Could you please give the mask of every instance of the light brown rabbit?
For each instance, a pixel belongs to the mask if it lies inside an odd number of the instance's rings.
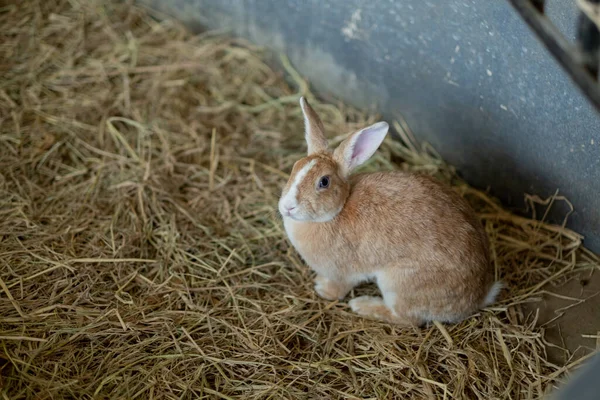
[[[334,151],[329,151],[322,122],[306,100],[301,97],[300,102],[305,120],[305,136],[308,147],[308,156],[296,162],[279,202],[279,208],[289,240],[309,266],[316,272],[315,289],[320,296],[328,300],[343,299],[354,286],[366,281],[375,281],[384,297],[360,296],[348,302],[352,310],[361,315],[403,325],[419,326],[432,321],[457,322],[468,317],[481,308],[493,303],[502,285],[494,280],[489,258],[489,245],[483,228],[467,202],[450,188],[431,177],[398,171],[350,175],[352,171],[371,157],[383,141],[388,131],[388,123],[380,122],[349,135]]]

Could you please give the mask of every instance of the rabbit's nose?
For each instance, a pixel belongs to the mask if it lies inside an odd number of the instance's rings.
[[[297,206],[295,205],[283,205],[283,210],[282,214],[283,214],[286,216],[291,216],[293,211],[296,210]]]

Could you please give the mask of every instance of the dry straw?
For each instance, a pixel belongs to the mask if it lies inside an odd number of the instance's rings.
[[[119,2],[39,0],[0,7],[0,397],[7,399],[96,398],[100,399],[283,398],[540,398],[578,359],[563,367],[548,363],[542,329],[535,326],[535,317],[521,314],[520,304],[540,295],[547,283],[563,282],[576,274],[598,268],[598,259],[582,247],[581,237],[567,228],[513,215],[486,194],[464,185],[431,149],[417,144],[406,127],[396,123],[402,141],[388,141],[367,169],[401,168],[431,173],[451,182],[475,205],[491,238],[495,271],[510,285],[497,305],[456,326],[436,324],[421,330],[403,329],[353,316],[344,302],[324,302],[314,294],[310,273],[286,241],[276,209],[279,192],[294,161],[304,152],[298,95],[307,95],[324,118],[328,133],[338,136],[376,120],[342,104],[320,104],[284,58],[289,83],[265,63],[261,51],[244,42],[209,33],[194,36],[172,21],[157,22],[140,9]],[[539,209],[552,206],[530,196]]]

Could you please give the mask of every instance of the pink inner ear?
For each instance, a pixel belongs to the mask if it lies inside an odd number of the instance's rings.
[[[361,164],[368,160],[375,152],[382,142],[388,130],[388,124],[384,122],[373,125],[363,130],[358,136],[352,150],[351,160],[350,162],[353,167]]]
[[[352,160],[353,162],[356,158],[360,160],[363,156],[364,153],[366,152],[364,143],[364,139],[363,139],[366,134],[366,133],[359,137],[353,149]]]

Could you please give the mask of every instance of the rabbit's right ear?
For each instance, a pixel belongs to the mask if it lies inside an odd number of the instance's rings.
[[[379,122],[352,134],[341,143],[335,150],[333,154],[334,159],[338,162],[342,175],[346,177],[357,167],[364,163],[374,154],[385,138],[387,134],[389,127],[388,123],[384,122]]]
[[[300,103],[304,117],[305,131],[305,138],[308,148],[308,155],[320,152],[327,151],[328,143],[325,137],[323,124],[318,115],[317,114],[304,97],[300,97]]]

